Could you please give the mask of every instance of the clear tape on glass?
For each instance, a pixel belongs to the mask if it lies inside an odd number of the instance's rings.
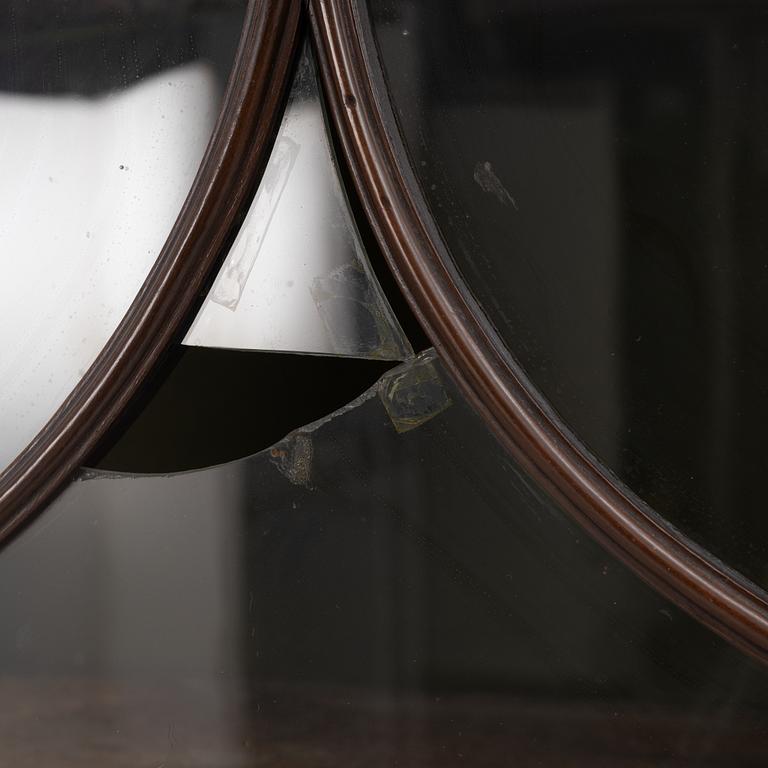
[[[334,355],[387,360],[405,360],[414,354],[372,271],[349,208],[329,141],[311,52],[304,51],[285,113],[267,169],[240,231],[184,343],[197,346]]]

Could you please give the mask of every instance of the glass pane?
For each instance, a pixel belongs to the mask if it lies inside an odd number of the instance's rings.
[[[0,251],[0,470],[24,448],[73,389],[120,321],[161,250],[195,176],[213,126],[240,33],[245,2],[229,0],[206,2],[77,2],[9,0],[0,11]]]
[[[378,385],[350,405],[251,457],[205,470],[162,477],[85,473],[0,554],[0,706],[0,761],[16,766],[122,765],[457,766],[493,767],[514,764],[544,766],[763,765],[767,748],[768,680],[764,671],[657,595],[607,555],[549,502],[501,449],[444,375],[432,353],[387,373]]]
[[[287,108],[266,171],[241,230],[184,344],[188,345],[337,355],[400,361],[414,354],[373,274],[350,212],[329,142],[312,54],[307,46],[300,62]]]
[[[546,397],[593,451],[655,508],[713,552],[763,585],[768,585],[768,516],[762,513],[765,472],[766,368],[768,357],[768,231],[765,198],[768,187],[768,101],[768,17],[765,4],[750,2],[641,2],[494,0],[460,4],[448,14],[439,0],[370,0],[374,29],[394,106],[423,192],[460,271],[511,350]]]

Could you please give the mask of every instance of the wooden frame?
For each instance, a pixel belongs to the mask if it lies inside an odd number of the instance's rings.
[[[327,98],[357,189],[378,240],[408,300],[461,388],[506,449],[597,539],[648,582],[701,621],[755,657],[768,662],[768,595],[664,521],[595,459],[544,400],[510,354],[455,269],[412,172],[387,93],[370,26],[355,0],[310,0],[310,14]],[[183,209],[157,261],[121,324],[71,395],[26,450],[0,474],[0,541],[8,538],[70,478],[141,385],[165,350],[181,337],[228,243],[234,236],[267,161],[284,102],[303,17],[302,0],[251,0],[224,104],[205,157]]]

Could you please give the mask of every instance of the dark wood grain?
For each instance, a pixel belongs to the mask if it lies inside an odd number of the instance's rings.
[[[76,470],[140,386],[164,351],[182,336],[192,311],[201,301],[207,281],[234,236],[267,161],[280,118],[298,42],[302,7],[300,0],[251,0],[247,9],[243,31],[220,114],[204,158],[182,210],[150,274],[114,334],[72,393],[34,440],[0,475],[0,541],[8,539],[30,516],[46,504]]]
[[[172,766],[231,768],[390,768],[394,766],[495,768],[510,765],[520,768],[648,768],[652,766],[764,767],[768,739],[760,715],[726,717],[713,705],[692,713],[661,702],[593,701],[574,697],[506,695],[495,693],[424,695],[417,692],[382,693],[365,689],[327,686],[262,684],[250,695],[230,682],[201,679],[176,680],[59,678],[51,680],[15,676],[1,678],[0,765],[16,768],[124,768]]]
[[[595,459],[542,398],[498,336],[458,274],[434,222],[411,167],[391,108],[370,25],[362,6],[351,0],[310,0],[311,19],[328,102],[348,160],[355,185],[380,244],[409,301],[458,384],[506,449],[596,538],[649,583],[715,631],[760,660],[768,662],[768,595],[679,532],[655,513]]]

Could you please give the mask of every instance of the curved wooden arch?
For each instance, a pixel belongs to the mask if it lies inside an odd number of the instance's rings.
[[[5,540],[48,501],[73,474],[143,382],[162,353],[180,337],[192,310],[202,299],[207,280],[236,231],[268,159],[281,114],[298,43],[302,6],[301,0],[249,0],[243,30],[218,119],[204,157],[184,205],[157,260],[123,320],[78,385],[28,447],[0,475],[0,540]]]
[[[725,638],[761,661],[768,662],[768,595],[664,521],[591,455],[541,396],[502,343],[454,267],[412,171],[387,93],[370,24],[354,0],[310,0],[311,20],[327,98],[359,194],[384,253],[412,307],[462,390],[508,451],[603,545],[662,593]]]

